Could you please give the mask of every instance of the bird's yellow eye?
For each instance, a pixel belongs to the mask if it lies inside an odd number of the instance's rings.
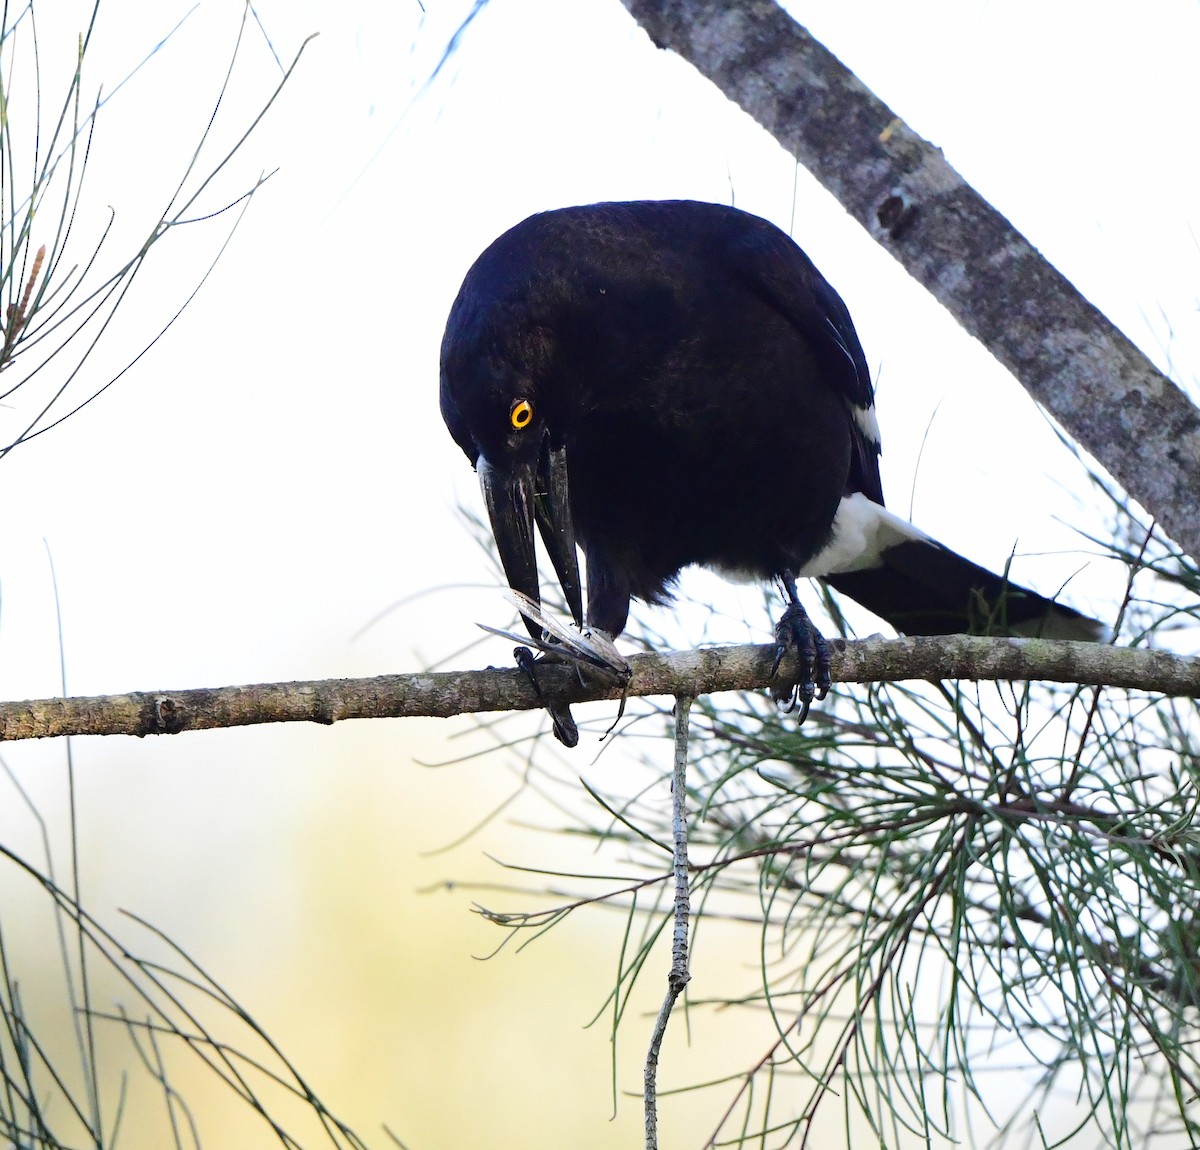
[[[513,404],[510,414],[510,421],[513,428],[519,430],[524,429],[532,422],[534,413],[532,404],[527,399],[520,399]]]

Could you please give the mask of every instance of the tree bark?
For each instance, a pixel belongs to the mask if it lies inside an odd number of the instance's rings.
[[[583,683],[573,667],[542,665],[537,672],[543,696],[540,700],[523,673],[512,669],[380,676],[373,678],[296,682],[0,703],[0,741],[81,735],[148,735],[279,722],[305,721],[330,724],[343,719],[423,716],[444,717],[467,713],[540,709],[548,701],[571,703],[651,695],[693,696],[721,691],[762,688],[774,682],[794,682],[794,661],[785,660],[777,680],[772,680],[773,645],[745,645],[630,657],[632,677],[625,687],[608,682]],[[1200,697],[1200,660],[1146,649],[1116,648],[1095,643],[958,636],[866,640],[837,645],[832,661],[833,680],[843,682],[961,679],[984,680],[1036,680],[1137,689],[1177,697]]]
[[[1161,372],[947,164],[941,152],[911,130],[830,53],[771,0],[622,0],[656,45],[683,56],[764,127],[838,198],[842,205],[996,357],[1085,449],[1194,557],[1200,551],[1200,413],[1183,392]]]

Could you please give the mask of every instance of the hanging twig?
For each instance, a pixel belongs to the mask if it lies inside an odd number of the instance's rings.
[[[676,698],[674,762],[672,785],[674,904],[674,924],[671,967],[668,977],[668,989],[655,1023],[647,1056],[644,1077],[646,1150],[658,1150],[656,1077],[659,1054],[668,1021],[675,1003],[689,981],[688,960],[688,929],[690,916],[686,769],[688,748],[689,716],[693,699],[687,695]]]

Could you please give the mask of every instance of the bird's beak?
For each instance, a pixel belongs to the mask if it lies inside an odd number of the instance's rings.
[[[576,624],[582,626],[582,595],[574,531],[570,511],[565,448],[551,448],[547,439],[543,445],[536,471],[531,464],[520,465],[511,473],[501,472],[481,456],[477,463],[477,470],[493,533],[505,574],[511,588],[541,604],[533,528],[536,523]],[[526,625],[535,639],[540,638],[540,628],[526,618]]]

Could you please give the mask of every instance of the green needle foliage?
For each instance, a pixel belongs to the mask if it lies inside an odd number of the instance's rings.
[[[214,979],[150,925],[136,920],[123,934],[137,938],[137,951],[82,906],[73,817],[66,846],[1,758],[0,783],[7,835],[32,830],[29,849],[0,843],[0,1144],[8,1148],[109,1147],[127,1141],[177,1147],[198,1146],[207,1121],[188,1104],[179,1084],[195,1087],[197,1072],[233,1092],[273,1145],[359,1147],[357,1137],[330,1113],[273,1041]],[[10,422],[0,434],[0,456],[56,426],[105,391],[124,373],[98,366],[98,349],[151,254],[165,240],[217,226],[199,283],[174,304],[164,326],[150,338],[138,328],[142,350],[156,342],[195,294],[265,176],[254,176],[232,193],[218,190],[218,176],[239,180],[229,166],[288,78],[290,68],[270,77],[263,105],[244,122],[229,125],[221,113],[231,84],[241,72],[249,5],[231,39],[232,55],[214,65],[213,104],[198,142],[149,217],[135,224],[133,245],[119,248],[116,207],[95,214],[86,179],[100,122],[118,109],[91,79],[88,64],[102,5],[82,6],[83,25],[66,47],[39,40],[39,17],[54,7],[31,2],[0,8],[0,410]],[[147,59],[109,91],[122,90],[167,42],[160,28],[147,28]],[[152,162],[130,174],[130,190],[163,175]],[[74,812],[74,790],[68,749],[67,793]]]
[[[0,845],[6,907],[16,903],[19,914],[0,914],[0,1135],[6,1146],[37,1148],[110,1147],[132,1136],[136,1144],[199,1147],[207,1119],[187,1102],[186,1089],[196,1089],[198,1069],[229,1090],[260,1123],[268,1143],[291,1147],[318,1145],[355,1150],[364,1144],[332,1114],[254,1017],[197,963],[148,923],[129,915],[140,941],[137,951],[94,918],[54,878],[55,866],[47,841],[46,855],[36,863]],[[26,938],[37,916],[31,905],[52,916],[42,929],[60,942],[59,969],[53,972],[44,961],[24,978],[42,987],[57,980],[61,988],[56,1002],[27,1005],[22,994],[20,944],[11,947],[8,937]],[[77,1020],[75,1047],[64,1047],[58,1008]],[[1,759],[0,768],[18,795],[20,787]],[[126,1004],[101,1008],[100,1001]]]
[[[693,910],[697,920],[693,972],[705,967],[704,931],[720,919],[756,930],[759,986],[688,1004],[688,1010],[745,1016],[738,1033],[759,1035],[759,1055],[708,1084],[726,1107],[707,1144],[764,1147],[827,1145],[831,1119],[844,1124],[845,1145],[1094,1145],[1136,1149],[1200,1145],[1200,832],[1197,828],[1200,722],[1195,702],[1106,689],[945,682],[837,687],[801,728],[758,695],[697,699],[693,709],[689,775]],[[637,1043],[623,1009],[639,976],[666,970],[662,951],[648,951],[669,921],[669,805],[654,784],[636,795],[592,791],[598,807],[580,828],[635,871],[606,890],[529,916],[493,916],[511,929],[543,928],[572,911],[612,904],[631,916],[611,999],[614,1031]],[[1120,620],[1119,642],[1184,647],[1200,620],[1195,595],[1200,573],[1160,537],[1125,517],[1117,549],[1133,572]],[[832,599],[831,618],[845,628]]]
[[[32,2],[0,8],[0,406],[11,413],[0,430],[0,457],[60,424],[107,390],[171,327],[211,271],[266,174],[247,179],[231,169],[249,136],[274,102],[299,58],[280,72],[259,110],[240,124],[221,111],[233,84],[241,81],[246,32],[255,26],[250,5],[245,5],[228,60],[214,63],[213,106],[197,142],[178,172],[165,172],[157,157],[161,143],[150,144],[128,176],[131,198],[146,195],[158,200],[146,215],[140,206],[126,219],[119,204],[107,208],[89,198],[87,177],[100,122],[113,116],[126,89],[183,30],[187,17],[171,30],[147,27],[148,55],[107,91],[91,75],[89,54],[102,19],[101,0],[79,6],[80,27],[70,27],[72,39],[45,44],[39,35],[39,19],[63,21],[65,11]],[[146,337],[145,300],[132,337],[140,348],[117,366],[101,366],[100,345],[111,338],[114,318],[144,273],[146,263],[166,240],[213,228],[215,242],[201,249],[207,266],[153,335]],[[170,244],[178,257],[184,245]]]

